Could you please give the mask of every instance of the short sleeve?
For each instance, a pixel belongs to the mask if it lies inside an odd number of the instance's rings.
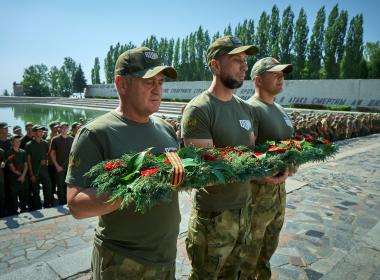
[[[193,139],[212,139],[210,124],[209,119],[203,111],[197,107],[193,106],[187,106],[183,114],[181,125],[181,132],[182,138]]]
[[[84,188],[86,187],[90,187],[90,182],[88,178],[84,176],[93,166],[105,160],[103,153],[103,149],[101,145],[97,139],[95,134],[86,128],[82,128],[78,135],[75,139],[72,146],[70,153],[68,170],[66,178],[66,183],[69,184]]]

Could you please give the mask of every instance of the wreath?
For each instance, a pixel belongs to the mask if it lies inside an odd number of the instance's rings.
[[[84,175],[91,180],[90,187],[97,189],[97,195],[108,194],[110,197],[109,202],[122,199],[121,209],[134,203],[135,211],[142,213],[160,203],[171,201],[173,191],[184,191],[222,184],[246,181],[265,176],[271,176],[283,172],[288,168],[294,165],[298,166],[310,162],[321,162],[336,154],[338,146],[322,138],[313,138],[309,137],[301,139],[291,139],[277,142],[271,141],[256,146],[253,151],[244,146],[240,146],[232,148],[213,148],[207,149],[190,146],[158,155],[154,155],[150,148],[135,154],[126,154],[118,158],[101,162],[93,167]]]

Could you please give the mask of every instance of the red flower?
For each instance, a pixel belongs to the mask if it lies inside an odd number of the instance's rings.
[[[117,161],[115,162],[107,162],[105,166],[104,165],[104,170],[108,172],[109,171],[119,167],[120,166],[122,166],[126,168],[128,167],[121,162]]]
[[[264,154],[264,153],[259,152],[255,152],[254,151],[253,156],[258,157]]]
[[[216,157],[210,154],[205,154],[201,157],[205,160],[208,161],[213,161],[217,159]]]
[[[218,158],[225,159],[231,158],[229,156],[225,154],[222,154],[218,156]]]
[[[15,158],[15,154],[11,154],[13,155],[8,156],[8,160],[13,160]]]
[[[165,164],[170,164],[171,163],[169,159],[170,158],[166,158],[163,162]]]
[[[318,139],[317,142],[323,144],[327,145],[330,144],[332,143],[328,140],[326,139],[321,140],[323,139]]]
[[[281,147],[274,145],[270,145],[268,148],[268,152],[284,153],[287,149],[288,148]]]
[[[313,137],[309,136],[306,136],[305,139],[305,141],[310,142],[314,142],[315,141]]]
[[[154,168],[140,171],[140,174],[143,176],[150,176],[156,173],[157,171],[158,173],[159,168],[157,167]]]

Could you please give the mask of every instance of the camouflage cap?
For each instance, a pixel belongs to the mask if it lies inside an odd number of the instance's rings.
[[[31,126],[35,125],[31,122],[26,122],[25,124],[25,128],[28,128],[26,127]]]
[[[71,129],[74,129],[78,126],[80,126],[80,123],[77,122],[73,122],[71,125]]]
[[[69,127],[69,124],[66,122],[61,122],[60,124],[61,128],[63,126]]]
[[[23,129],[19,126],[17,125],[13,127],[13,131],[16,132],[16,131],[20,131]]]
[[[22,137],[21,135],[14,134],[13,136],[12,134],[11,140],[23,138]]]
[[[4,122],[0,122],[0,128],[6,128],[11,127],[7,124],[9,123]]]
[[[232,36],[225,36],[215,40],[212,44],[208,47],[206,57],[208,65],[212,59],[216,59],[222,56],[227,54],[229,55],[236,54],[244,52],[248,55],[252,55],[256,54],[260,51],[256,46],[252,45],[243,45],[239,38]]]
[[[256,76],[263,74],[265,72],[277,72],[281,71],[284,73],[291,73],[293,68],[291,64],[280,64],[280,62],[274,58],[270,57],[266,57],[257,61],[253,66],[251,72],[251,77],[252,81]]]
[[[33,126],[32,129],[34,131],[42,130],[45,128],[42,126],[37,124]]]
[[[128,50],[121,54],[117,60],[115,66],[115,75],[127,75],[131,76],[138,77],[145,79],[151,78],[161,72],[167,77],[173,79],[177,79],[177,72],[173,67],[169,66],[162,66],[159,58],[156,52],[146,47],[141,47]]]

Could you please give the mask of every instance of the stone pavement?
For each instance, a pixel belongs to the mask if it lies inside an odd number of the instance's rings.
[[[346,279],[373,280],[380,279],[380,134],[340,142],[341,149],[336,158],[320,164],[309,164],[302,166],[296,175],[287,181],[287,209],[285,225],[281,234],[279,247],[271,261],[274,273],[272,279]],[[72,218],[64,206],[30,213],[26,213],[0,220],[0,280],[11,279],[88,279],[92,243],[96,218],[87,219],[78,221]],[[177,268],[176,279],[187,279],[190,267],[186,254],[184,243],[190,207],[190,195],[184,192],[181,196],[182,223],[178,243]]]

